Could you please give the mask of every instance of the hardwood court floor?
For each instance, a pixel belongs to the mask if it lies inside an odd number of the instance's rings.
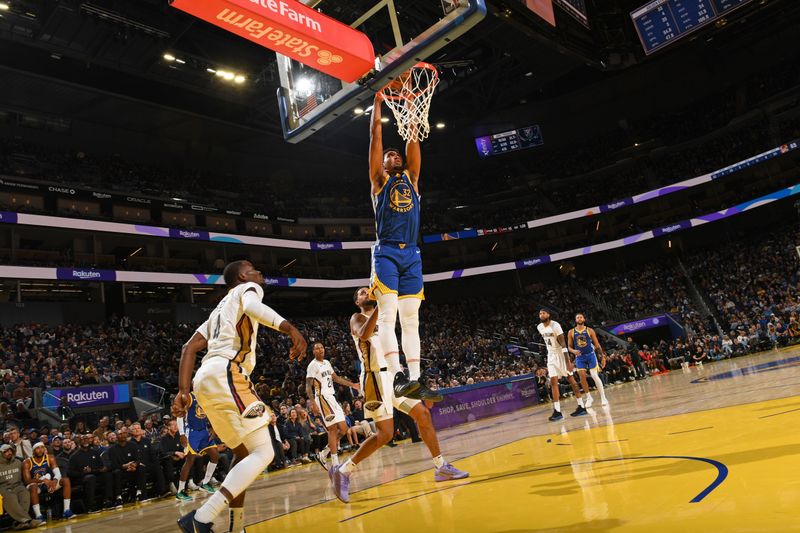
[[[264,477],[248,492],[245,521],[248,533],[322,530],[326,531],[391,533],[411,530],[444,532],[611,531],[800,531],[797,509],[800,499],[800,377],[800,348],[721,362],[613,387],[607,392],[612,406],[590,408],[590,416],[549,424],[550,404],[442,431],[440,437],[446,458],[472,473],[466,480],[434,484],[429,456],[423,444],[406,444],[382,450],[365,462],[355,475],[350,505],[343,505],[331,495],[326,474],[315,464]],[[49,527],[76,532],[120,529],[133,532],[177,531],[174,520],[195,505],[164,500],[73,521],[67,528],[56,522]],[[574,398],[562,402],[565,413],[575,408]],[[217,531],[224,531],[225,520],[218,521]]]

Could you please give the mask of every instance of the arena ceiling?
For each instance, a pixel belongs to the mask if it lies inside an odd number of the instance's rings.
[[[273,143],[281,139],[275,93],[278,84],[274,53],[173,9],[163,0],[7,0],[11,8],[0,13],[0,73],[3,79],[0,106],[14,110],[32,110],[104,124],[118,123],[127,128],[189,140],[215,137],[219,143]],[[643,0],[589,1],[591,30],[562,15],[555,30],[512,0],[490,0],[490,15],[480,25],[437,55],[438,60],[465,62],[445,72],[442,94],[436,104],[441,113],[464,125],[479,121],[488,114],[610,78],[644,59],[627,14]],[[748,13],[750,33],[755,36],[769,31],[776,25],[798,24],[798,2],[787,0],[762,1]],[[405,0],[401,18],[409,28],[440,8],[437,0]],[[334,11],[337,19],[354,19],[375,1],[323,2],[317,7]],[[345,122],[326,135],[316,136],[311,140],[338,143],[346,151],[349,140],[363,137]],[[206,71],[222,67],[243,74],[248,80],[240,85],[225,83]],[[723,47],[732,32],[721,31],[716,41],[706,40],[704,46]],[[181,55],[182,64],[163,60],[166,51]]]

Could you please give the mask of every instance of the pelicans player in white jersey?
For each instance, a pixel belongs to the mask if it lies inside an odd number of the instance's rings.
[[[370,299],[368,287],[362,287],[355,292],[354,301],[361,311],[352,315],[350,322],[351,332],[361,365],[361,390],[364,397],[364,416],[373,420],[376,425],[377,433],[367,438],[356,453],[343,464],[332,468],[330,474],[335,494],[342,502],[349,503],[349,492],[350,476],[358,464],[391,440],[394,432],[393,410],[397,409],[411,417],[417,424],[422,438],[431,454],[435,469],[434,478],[436,482],[467,478],[469,474],[447,463],[441,454],[438,440],[429,410],[420,400],[394,396],[394,375],[387,367],[387,363],[382,351],[376,328],[379,313],[375,310],[377,302]]]
[[[177,524],[184,533],[211,533],[213,521],[226,507],[230,506],[230,530],[239,533],[243,528],[243,507],[245,490],[267,467],[273,459],[274,453],[267,428],[272,416],[264,403],[257,395],[249,377],[255,365],[256,341],[259,323],[291,336],[292,344],[289,356],[291,360],[303,359],[308,344],[295,327],[262,302],[264,277],[247,261],[237,261],[226,265],[223,276],[229,291],[182,349],[179,371],[179,392],[174,400],[173,411],[178,416],[184,416],[191,401],[190,389],[192,385],[198,404],[202,407],[217,435],[235,454],[236,462],[218,491],[211,496],[200,508],[181,517]],[[208,349],[200,367],[192,381],[197,352]]]
[[[318,461],[326,469],[339,464],[338,453],[338,444],[341,438],[346,435],[348,428],[345,421],[345,416],[340,404],[336,399],[333,382],[359,390],[359,385],[342,378],[336,374],[330,362],[325,359],[325,349],[323,343],[317,342],[312,347],[314,358],[307,367],[306,384],[306,396],[313,401],[309,402],[312,412],[316,415],[322,415],[328,434],[328,447],[318,454]],[[326,458],[329,454],[331,461],[331,466],[326,464]]]
[[[537,328],[547,347],[547,366],[550,379],[552,396],[554,407],[553,413],[549,418],[550,422],[563,419],[560,403],[559,378],[566,377],[577,399],[578,408],[570,415],[574,417],[582,416],[587,414],[581,394],[573,375],[573,364],[568,351],[563,330],[558,322],[551,320],[551,315],[548,309],[542,309],[539,313],[540,323]]]

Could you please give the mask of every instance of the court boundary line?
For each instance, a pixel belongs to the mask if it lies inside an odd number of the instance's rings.
[[[729,469],[725,464],[713,459],[689,456],[666,456],[644,456],[611,458],[555,465],[509,473],[465,483],[454,485],[408,497],[394,502],[383,505],[347,518],[340,520],[339,523],[347,522],[374,512],[425,496],[453,489],[481,483],[534,472],[538,472],[582,465],[610,462],[644,459],[669,459],[692,460],[707,463],[717,468],[717,476],[714,481],[694,497],[688,503],[699,503],[728,478]]]

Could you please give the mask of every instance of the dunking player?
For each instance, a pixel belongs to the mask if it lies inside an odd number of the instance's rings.
[[[22,473],[23,481],[29,489],[33,513],[37,521],[44,525],[46,521],[40,506],[40,494],[47,492],[52,494],[62,490],[63,501],[64,505],[63,518],[70,519],[76,516],[70,508],[71,502],[71,490],[70,479],[62,476],[54,456],[48,454],[45,445],[38,441],[32,448],[32,457],[24,460],[22,467]]]
[[[561,420],[563,417],[560,411],[560,405],[559,378],[566,377],[577,399],[578,408],[570,415],[574,417],[587,414],[579,388],[573,376],[573,365],[567,349],[567,344],[564,338],[563,330],[558,322],[551,320],[551,315],[548,309],[542,309],[539,313],[540,323],[537,329],[544,340],[548,350],[547,363],[548,372],[550,379],[554,410],[548,420],[553,421]]]
[[[398,149],[383,149],[381,116],[382,96],[380,92],[375,96],[371,119],[369,167],[372,200],[376,221],[377,241],[372,250],[371,296],[379,302],[379,335],[389,371],[394,377],[394,389],[397,396],[441,402],[442,397],[419,382],[421,351],[419,329],[419,308],[424,295],[421,256],[417,243],[420,221],[419,179],[421,164],[420,144],[413,135],[406,144],[405,163]],[[401,326],[403,351],[407,360],[411,382],[407,380],[400,364],[398,344],[395,332],[398,312]]]
[[[318,461],[326,469],[339,464],[338,451],[338,445],[340,438],[346,435],[348,429],[343,411],[335,396],[333,382],[359,390],[359,385],[342,378],[336,374],[330,362],[325,359],[325,349],[322,343],[316,342],[312,349],[314,358],[307,367],[306,384],[306,394],[309,401],[312,411],[316,416],[322,414],[328,435],[328,447],[318,455]],[[331,460],[331,465],[326,465],[326,460],[329,455]]]
[[[187,493],[186,488],[196,456],[208,455],[209,459],[204,477],[199,488],[212,494],[216,491],[210,483],[219,459],[219,453],[208,424],[207,416],[197,401],[194,394],[190,394],[191,401],[186,411],[186,416],[177,418],[181,443],[186,450],[185,460],[180,472],[178,491],[175,498],[182,501],[193,500]],[[198,489],[191,483],[190,488]]]
[[[586,396],[585,407],[591,407],[593,400],[590,394],[586,374],[589,370],[601,398],[601,405],[608,405],[608,401],[604,393],[603,383],[599,376],[598,370],[599,366],[595,348],[604,360],[606,355],[598,340],[594,330],[585,326],[585,317],[582,312],[575,315],[576,326],[569,331],[567,338],[569,351],[576,356],[575,365],[578,371],[582,387]]]
[[[179,392],[174,401],[173,409],[177,416],[184,416],[191,402],[190,388],[193,388],[197,400],[217,435],[235,454],[236,462],[221,486],[200,508],[181,517],[177,524],[184,533],[211,533],[213,520],[229,505],[231,510],[231,531],[242,531],[243,509],[245,490],[266,468],[273,459],[274,453],[267,428],[272,415],[263,402],[256,394],[249,377],[255,365],[256,341],[259,323],[291,336],[292,344],[289,355],[291,361],[305,357],[307,342],[295,327],[262,302],[264,278],[249,261],[235,261],[226,266],[223,274],[228,292],[183,348],[179,368]],[[197,352],[208,348],[193,381],[192,376]]]
[[[364,416],[373,419],[376,425],[377,433],[366,439],[356,453],[342,465],[333,467],[330,473],[334,491],[339,499],[345,503],[349,502],[349,487],[351,474],[361,462],[391,440],[394,432],[393,412],[395,408],[412,417],[417,424],[422,438],[429,450],[435,467],[434,478],[436,482],[466,478],[469,474],[447,463],[441,454],[437,435],[433,425],[430,413],[423,403],[415,399],[397,397],[393,394],[392,375],[387,371],[385,359],[381,353],[379,336],[375,331],[379,316],[375,309],[376,301],[369,299],[369,289],[364,287],[355,291],[354,300],[361,312],[352,315],[350,322],[351,332],[361,364],[361,389],[364,396]]]

